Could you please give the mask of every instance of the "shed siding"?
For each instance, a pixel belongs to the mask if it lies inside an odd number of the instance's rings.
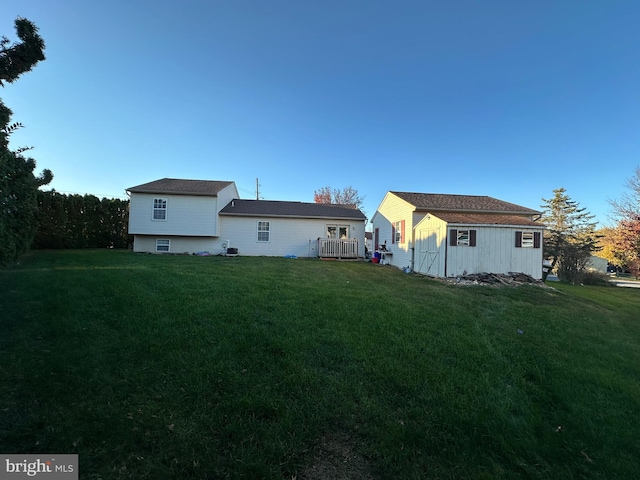
[[[200,236],[216,236],[218,231],[217,226],[217,213],[220,208],[217,197],[205,196],[171,195],[160,194],[132,193],[130,205],[129,234],[160,235]],[[156,221],[152,220],[154,198],[167,198],[167,221]]]
[[[414,246],[414,238],[413,233],[416,217],[413,206],[389,192],[388,192],[378,208],[372,220],[374,230],[379,228],[379,244],[382,245],[386,243],[387,250],[393,253],[388,259],[390,264],[400,267],[405,267],[411,265],[411,253],[410,245]],[[404,229],[405,233],[404,242],[399,244],[393,243],[394,222],[405,221]]]
[[[317,257],[317,238],[326,238],[327,232],[326,226],[330,224],[349,225],[349,237],[358,239],[359,257],[364,257],[364,221],[358,221],[339,219],[313,219],[227,216],[223,215],[221,219],[221,239],[228,240],[231,247],[238,248],[239,255],[256,256],[277,256],[294,255],[298,257]],[[258,221],[269,221],[269,242],[257,242],[257,227]]]
[[[448,226],[448,229],[476,229],[477,243],[475,247],[462,246],[456,247],[449,247],[447,253],[447,276],[457,276],[466,273],[479,273],[486,272],[497,273],[520,272],[528,274],[537,279],[542,278],[542,248],[515,248],[516,231],[529,231],[533,232],[541,230],[513,227],[496,227],[465,225]]]
[[[415,243],[415,253],[414,270],[419,273],[440,277],[445,277],[445,266],[447,250],[447,224],[438,218],[430,215],[426,215],[416,224]]]

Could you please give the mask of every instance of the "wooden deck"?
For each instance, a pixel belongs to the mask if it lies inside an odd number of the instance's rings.
[[[358,258],[358,239],[342,239],[328,238],[324,239],[320,238],[318,241],[318,256],[322,258],[354,259]]]

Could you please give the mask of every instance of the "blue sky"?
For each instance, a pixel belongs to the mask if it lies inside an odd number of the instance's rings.
[[[123,197],[125,188],[164,177],[236,181],[242,198],[255,198],[256,177],[264,199],[313,201],[313,191],[325,186],[340,188],[353,185],[365,198],[364,210],[370,219],[387,190],[478,195],[487,195],[536,209],[560,187],[606,225],[611,209],[607,200],[618,198],[640,162],[640,1],[601,1],[384,1],[220,0],[216,1],[112,0],[105,2],[70,0],[2,0],[0,33],[15,41],[13,22],[18,15],[34,21],[46,43],[46,61],[0,91],[0,96],[25,128],[12,135],[12,147],[32,145],[38,169],[50,168],[56,177],[50,186],[61,192]]]

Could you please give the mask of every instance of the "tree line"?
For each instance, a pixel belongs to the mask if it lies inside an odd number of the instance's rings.
[[[31,248],[40,249],[111,248],[127,248],[131,242],[127,233],[129,200],[99,198],[93,195],[66,195],[53,191],[37,191],[37,221],[38,225]]]

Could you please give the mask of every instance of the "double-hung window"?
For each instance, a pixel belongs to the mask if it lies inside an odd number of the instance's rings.
[[[167,217],[167,198],[153,198],[153,214],[152,219],[158,221],[166,221]]]
[[[270,242],[270,221],[258,221],[257,226],[257,242]]]
[[[405,220],[401,220],[393,223],[392,228],[392,243],[397,244],[401,244],[405,243]]]

